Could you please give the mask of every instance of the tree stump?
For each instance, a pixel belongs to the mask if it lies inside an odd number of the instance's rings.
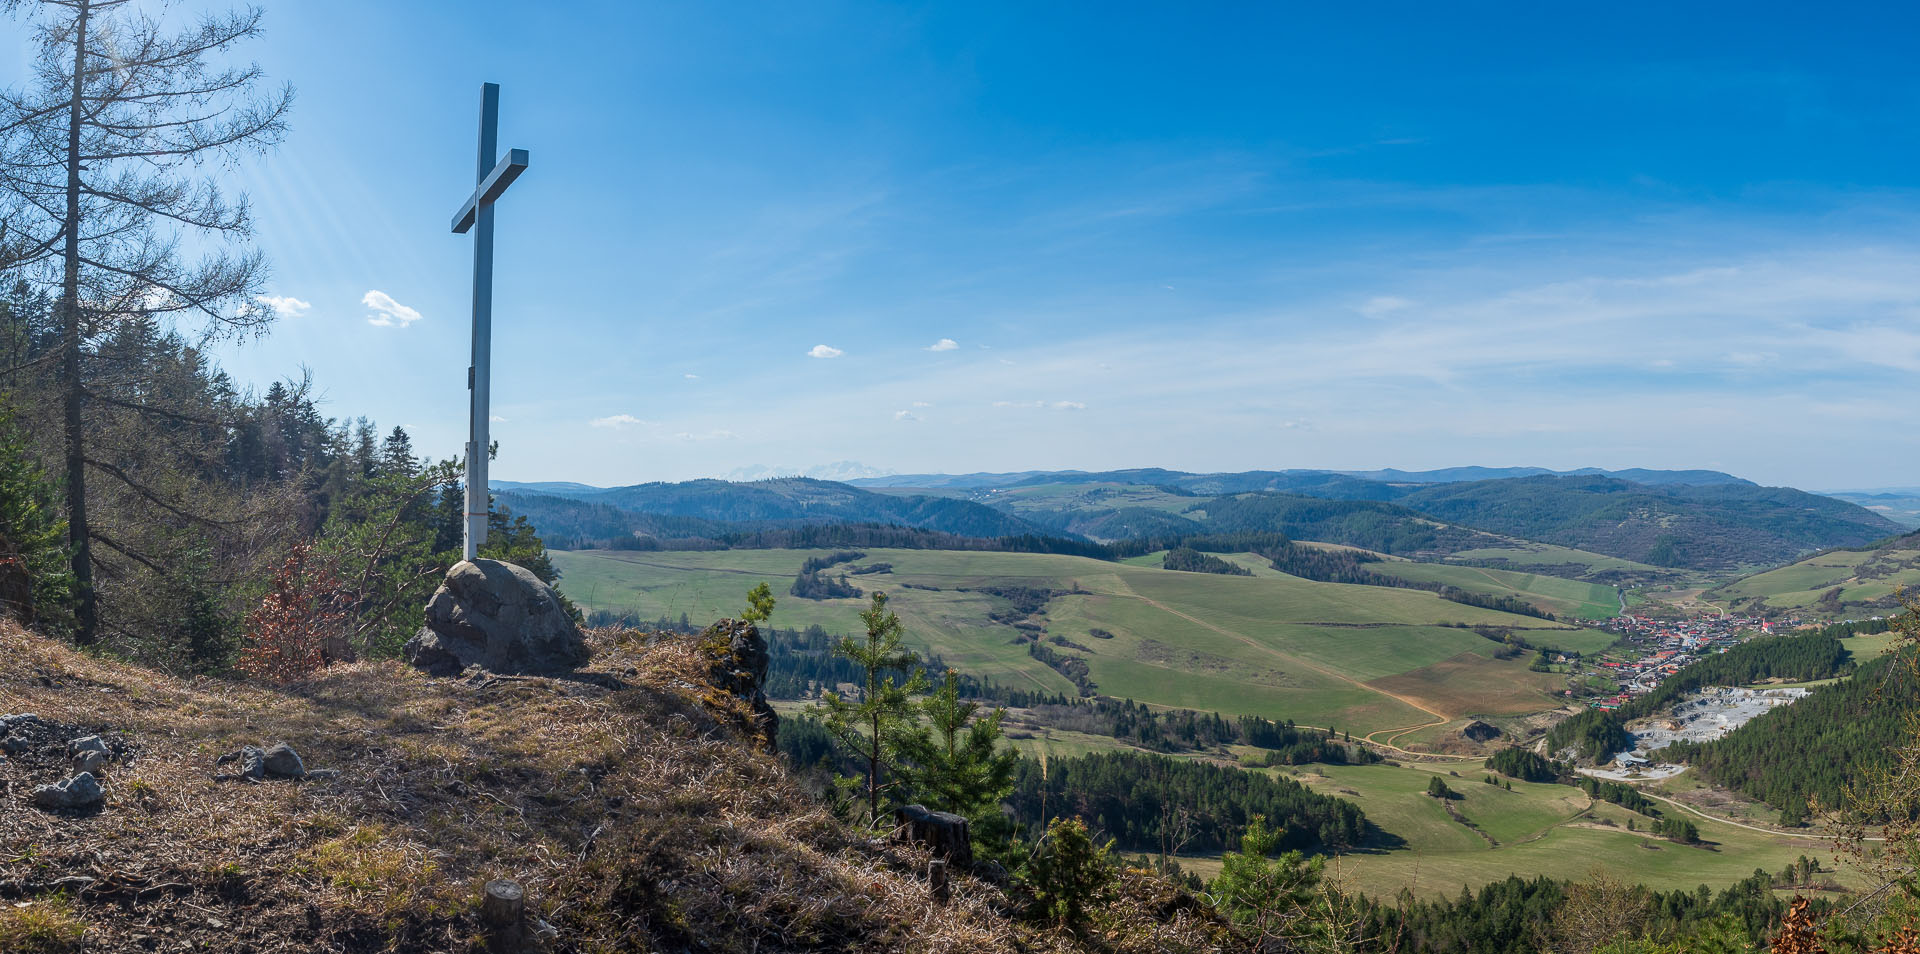
[[[496,879],[486,883],[483,889],[481,904],[481,916],[488,929],[488,950],[496,954],[517,954],[528,947],[524,888],[511,879]]]

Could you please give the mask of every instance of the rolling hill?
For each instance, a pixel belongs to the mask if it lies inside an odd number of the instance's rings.
[[[1306,581],[1286,575],[1224,576],[1049,554],[869,549],[858,560],[881,570],[849,576],[854,586],[888,592],[913,644],[976,676],[1012,687],[1074,695],[1082,688],[1146,703],[1350,727],[1354,732],[1402,729],[1478,716],[1534,712],[1554,706],[1559,677],[1529,671],[1525,657],[1498,658],[1506,647],[1467,628],[1476,625],[1524,631],[1536,643],[1589,651],[1612,642],[1611,634],[1449,602],[1427,591]],[[564,591],[587,611],[609,611],[639,619],[714,617],[734,611],[747,588],[765,579],[781,591],[820,550],[727,550],[698,552],[555,551]],[[772,620],[779,627],[821,626],[833,633],[856,631],[863,598],[813,600],[783,596]]]
[[[1898,609],[1895,590],[1920,588],[1920,533],[1912,533],[1881,542],[1876,546],[1826,551],[1788,565],[1746,577],[1707,592],[1705,597],[1725,603],[1736,611],[1795,611],[1827,618],[1842,619],[1887,615]]]

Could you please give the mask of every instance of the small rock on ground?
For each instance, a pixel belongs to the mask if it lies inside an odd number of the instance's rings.
[[[39,807],[52,810],[64,810],[87,809],[100,805],[104,800],[104,791],[92,773],[83,772],[55,784],[39,786],[32,793],[33,802]]]

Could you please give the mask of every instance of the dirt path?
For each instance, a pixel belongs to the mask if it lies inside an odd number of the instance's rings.
[[[1118,582],[1128,595],[1162,611],[1219,634],[1240,642],[1263,653],[1313,671],[1327,677],[1348,683],[1360,689],[1386,697],[1438,718],[1439,722],[1426,725],[1444,724],[1452,719],[1447,715],[1408,698],[1378,688],[1300,657],[1283,653],[1252,638],[1187,614],[1137,592],[1122,578]]]
[[[1707,820],[1765,834],[1783,837],[1828,840],[1837,840],[1839,836],[1809,832],[1792,832],[1748,824],[1709,814],[1683,802],[1645,790],[1640,790],[1648,797],[1668,804]],[[1868,837],[1868,841],[1882,841],[1877,837]]]

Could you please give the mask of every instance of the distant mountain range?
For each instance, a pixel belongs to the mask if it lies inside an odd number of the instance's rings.
[[[1294,469],[1207,474],[1152,468],[1091,472],[1072,470],[952,475],[940,474],[898,474],[847,479],[854,486],[965,489],[977,489],[1066,482],[1119,482],[1188,487],[1197,484],[1220,487],[1219,492],[1242,492],[1252,490],[1289,490],[1342,477],[1382,483],[1449,483],[1540,476],[1603,476],[1656,486],[1669,485],[1749,484],[1753,482],[1725,473],[1707,470],[1658,470],[1637,468],[1615,471],[1593,468],[1559,471],[1536,467],[1490,467],[1466,466],[1423,471],[1396,470],[1346,471],[1315,469]]]
[[[1364,471],[1292,470],[1202,474],[1155,468],[1100,472],[1060,471],[873,477],[841,482],[795,477],[739,482],[708,480],[602,488],[563,482],[496,484],[502,502],[528,518],[559,546],[637,539],[710,539],[824,524],[880,524],[975,538],[1046,535],[1081,541],[1158,540],[1221,533],[1273,533],[1430,559],[1457,553],[1550,544],[1656,567],[1722,571],[1780,564],[1821,548],[1865,545],[1900,532],[1901,524],[1853,502],[1787,488],[1768,488],[1721,472],[1648,470],[1554,472],[1539,468],[1462,467],[1431,471]]]

